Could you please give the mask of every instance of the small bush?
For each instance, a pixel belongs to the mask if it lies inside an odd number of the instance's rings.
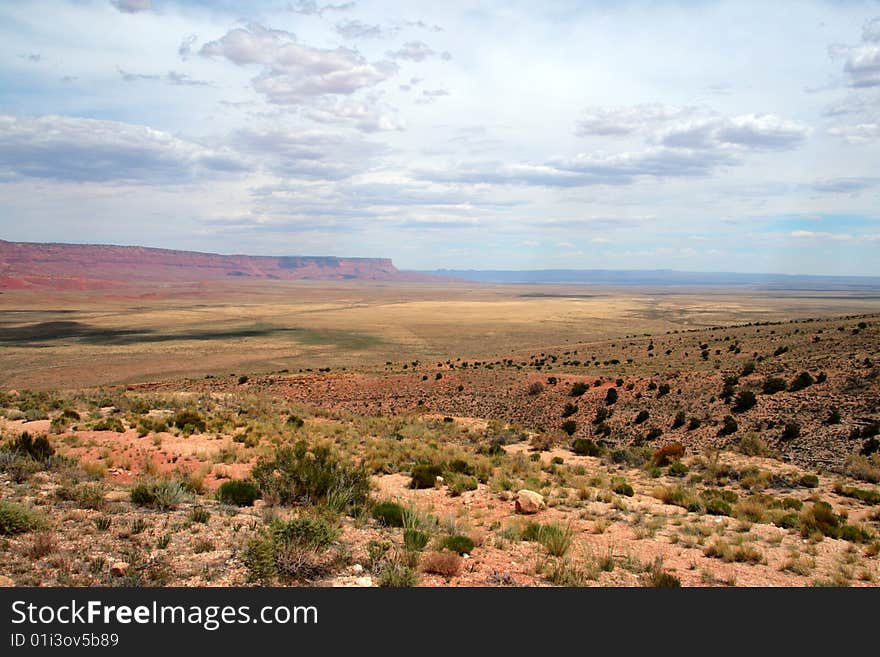
[[[732,409],[734,412],[741,413],[748,411],[756,405],[757,399],[754,393],[750,390],[743,390],[737,395]]]
[[[175,414],[171,419],[171,424],[185,432],[194,433],[204,433],[206,429],[206,421],[199,413],[191,409],[182,409]]]
[[[769,377],[763,382],[762,389],[762,393],[766,395],[770,395],[784,391],[788,388],[785,380],[777,377]]]
[[[411,477],[410,488],[415,489],[433,488],[436,483],[437,477],[442,476],[443,470],[441,466],[432,464],[416,464],[411,471]]]
[[[218,489],[217,494],[217,498],[221,503],[244,507],[254,506],[254,501],[260,497],[260,492],[256,484],[250,481],[244,480],[231,480],[222,483]]]
[[[460,555],[472,552],[475,546],[473,540],[466,536],[462,535],[451,535],[444,538],[441,543],[442,547]]]
[[[406,511],[400,504],[390,501],[384,501],[376,504],[373,508],[371,513],[372,517],[384,525],[390,527],[403,527],[406,516]]]
[[[572,386],[569,395],[573,397],[578,397],[584,395],[588,391],[589,387],[585,382],[575,382]]]
[[[537,396],[541,394],[544,390],[544,385],[540,382],[535,381],[528,386],[527,393],[530,396]]]
[[[725,436],[730,435],[734,433],[738,430],[738,424],[732,416],[729,415],[724,417],[722,421],[722,425],[718,433],[719,436]]]
[[[421,567],[423,572],[437,574],[449,579],[460,574],[462,563],[462,557],[457,553],[447,550],[427,553],[421,558]]]
[[[753,432],[748,432],[740,439],[739,450],[742,454],[749,456],[759,456],[766,455],[769,451],[769,449],[766,442]]]
[[[677,429],[683,426],[686,422],[686,415],[684,411],[679,411],[676,415],[671,426],[671,429]]]
[[[590,439],[578,438],[571,443],[571,449],[576,455],[597,457],[601,455],[603,449],[596,443]]]
[[[636,416],[633,421],[633,424],[638,425],[643,423],[649,419],[649,412],[646,410],[641,410]]]
[[[565,406],[561,414],[562,418],[566,418],[578,412],[578,406],[569,402]]]
[[[31,507],[23,505],[0,500],[0,534],[5,535],[14,535],[44,528],[47,524],[45,517],[40,513]]]
[[[575,534],[574,530],[569,526],[562,526],[554,524],[547,524],[540,527],[538,534],[538,540],[544,547],[550,556],[562,557],[567,553],[573,541]]]
[[[802,390],[814,384],[815,382],[814,378],[807,372],[802,372],[793,379],[789,385],[789,391],[794,392]]]
[[[411,552],[420,552],[426,547],[430,539],[429,533],[413,528],[406,528],[403,533],[404,545],[405,549]]]
[[[804,474],[799,480],[800,485],[809,488],[816,488],[819,484],[819,480],[818,476],[811,474]]]
[[[612,491],[616,494],[624,496],[631,497],[634,495],[634,491],[631,485],[624,480],[619,480],[614,483],[612,487]]]
[[[570,436],[574,434],[577,428],[577,423],[573,420],[567,420],[560,425],[561,430]]]
[[[688,423],[688,428],[687,426],[688,431],[692,431],[698,429],[701,425],[701,420],[696,417],[692,417]]]
[[[793,440],[797,438],[801,435],[801,426],[795,422],[791,422],[786,424],[784,429],[780,437],[784,441],[788,441]]]
[[[45,461],[51,458],[55,452],[48,439],[45,435],[40,435],[34,438],[27,432],[23,432],[20,436],[3,446],[4,451],[14,452],[20,455],[29,457],[36,461]]]
[[[176,508],[185,498],[186,494],[182,486],[179,482],[163,480],[139,482],[130,491],[131,502],[137,506],[142,506],[162,510],[168,510]]]
[[[675,461],[669,466],[668,473],[670,476],[677,477],[682,477],[686,476],[689,472],[689,468],[684,464],[680,461]]]
[[[478,486],[478,481],[476,477],[468,475],[455,474],[450,477],[448,484],[448,491],[451,496],[455,497],[459,496],[463,493],[469,491],[477,490]]]
[[[618,400],[619,396],[618,391],[614,388],[609,388],[606,394],[605,401],[606,405],[611,405],[615,404]]]
[[[404,588],[413,587],[418,584],[418,574],[414,568],[395,562],[389,561],[384,566],[379,575],[377,582],[378,586],[390,588]]]
[[[207,524],[211,516],[210,512],[203,507],[197,506],[190,510],[188,516],[189,520],[195,523]]]

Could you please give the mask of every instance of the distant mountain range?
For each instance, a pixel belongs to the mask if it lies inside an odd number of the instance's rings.
[[[772,289],[831,290],[871,290],[880,289],[880,277],[798,275],[713,272],[696,272],[665,270],[573,270],[567,269],[545,270],[455,270],[441,269],[422,273],[482,283],[535,284],[568,283],[618,285],[663,286],[743,286]]]
[[[0,289],[104,289],[136,284],[230,280],[312,280],[421,281],[436,280],[430,275],[399,271],[390,259],[344,258],[329,256],[266,256],[226,255],[131,246],[12,242],[0,240]]]

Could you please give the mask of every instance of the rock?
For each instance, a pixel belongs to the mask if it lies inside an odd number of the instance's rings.
[[[355,575],[359,575],[363,573],[363,566],[360,564],[355,564],[350,567],[350,572]]]
[[[127,572],[130,566],[128,562],[121,561],[113,563],[110,569],[110,573],[115,577],[119,577],[124,576]]]
[[[436,485],[441,486],[444,484],[445,480],[442,476],[437,476],[435,481]]]
[[[15,583],[9,576],[0,575],[0,587],[14,587]]]
[[[358,587],[373,587],[373,582],[371,576],[364,576],[356,578],[354,584]]]
[[[543,496],[538,493],[525,489],[523,489],[517,492],[515,503],[515,507],[517,512],[525,514],[533,514],[538,512],[545,508],[545,504]]]
[[[118,491],[111,491],[107,492],[104,496],[104,500],[109,502],[124,501],[128,501],[130,498],[130,493],[127,491],[116,490]]]

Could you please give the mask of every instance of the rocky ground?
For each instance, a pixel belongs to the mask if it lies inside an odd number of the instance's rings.
[[[8,585],[172,585],[465,586],[624,585],[742,586],[873,585],[880,576],[880,456],[877,451],[880,324],[877,317],[850,317],[769,325],[754,325],[578,344],[485,362],[389,363],[379,370],[304,372],[140,384],[121,388],[43,393],[10,390],[0,396],[0,552],[0,581]],[[258,498],[240,506],[217,494],[223,484],[255,478]],[[358,471],[367,477],[362,499],[340,498],[340,490],[352,491]],[[277,455],[302,440],[304,461],[284,462]],[[330,487],[304,494],[304,482],[325,476]],[[323,445],[337,465],[320,466]],[[21,442],[23,431],[48,443]]]

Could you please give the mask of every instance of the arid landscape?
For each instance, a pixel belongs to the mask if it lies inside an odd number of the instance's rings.
[[[389,280],[202,279],[177,272],[175,279],[114,285],[8,284],[0,292],[0,544],[3,584],[38,586],[198,586],[275,584],[329,586],[873,586],[880,580],[880,298],[876,290],[770,290],[724,287],[481,284],[391,273]]]

